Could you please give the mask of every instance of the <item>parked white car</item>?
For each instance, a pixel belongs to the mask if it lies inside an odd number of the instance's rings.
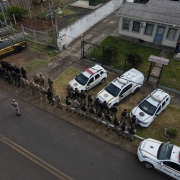
[[[144,81],[144,77],[142,73],[137,70],[133,68],[132,69],[128,71],[119,77],[118,77],[110,83],[103,89],[97,94],[96,98],[99,98],[102,104],[105,100],[107,102],[108,106],[108,108],[111,108],[114,104],[118,103],[127,96],[132,93],[134,93],[138,91],[141,86],[142,86]]]
[[[76,87],[79,90],[89,90],[95,86],[100,83],[104,83],[106,78],[107,78],[107,72],[104,68],[99,65],[96,64],[96,65],[90,68],[85,69],[85,70],[78,75],[77,75],[75,79],[71,80],[68,85],[68,88],[75,90]]]
[[[135,115],[137,119],[137,123],[141,126],[144,127],[148,127],[157,116],[167,107],[170,102],[170,97],[167,93],[160,89],[156,89],[150,94],[134,108],[133,109],[130,114],[130,118],[134,115]]]
[[[174,145],[169,143],[170,142],[165,143],[152,139],[149,138],[141,142],[141,143],[138,148],[137,153],[139,160],[143,163],[144,167],[145,167],[149,169],[154,168],[178,180],[180,180],[180,147]]]

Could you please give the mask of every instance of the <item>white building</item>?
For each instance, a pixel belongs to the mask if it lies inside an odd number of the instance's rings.
[[[164,46],[175,47],[178,40],[180,40],[180,2],[178,1],[164,0],[149,0],[149,2],[145,4],[133,3],[129,3],[127,2],[122,5],[119,10],[120,21],[119,22],[119,35],[124,36],[126,36],[139,39],[148,42],[162,45]]]

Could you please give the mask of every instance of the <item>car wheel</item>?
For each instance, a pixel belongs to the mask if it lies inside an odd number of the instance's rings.
[[[153,165],[151,163],[147,162],[143,162],[143,166],[148,169],[152,169],[153,167]]]
[[[102,79],[100,83],[103,84],[105,82],[105,78],[103,79]]]
[[[23,47],[19,46],[15,48],[15,52],[18,53],[22,52],[22,48]]]
[[[135,89],[133,93],[134,94],[135,94],[139,91],[139,87]]]

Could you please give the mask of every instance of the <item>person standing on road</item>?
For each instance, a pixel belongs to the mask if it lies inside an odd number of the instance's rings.
[[[18,116],[21,116],[20,111],[18,104],[15,100],[16,99],[13,99],[12,104],[11,104],[13,108],[16,112],[17,117]]]

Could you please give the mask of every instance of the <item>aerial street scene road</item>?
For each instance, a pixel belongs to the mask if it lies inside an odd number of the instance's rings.
[[[18,1],[1,1],[0,32],[0,169],[0,180],[54,180],[58,179],[65,180],[142,180],[158,180],[175,179],[180,180],[180,41],[180,24],[179,15],[180,1],[161,0],[107,0],[103,1],[93,0],[86,1],[54,0],[49,1],[43,0],[30,0]]]

